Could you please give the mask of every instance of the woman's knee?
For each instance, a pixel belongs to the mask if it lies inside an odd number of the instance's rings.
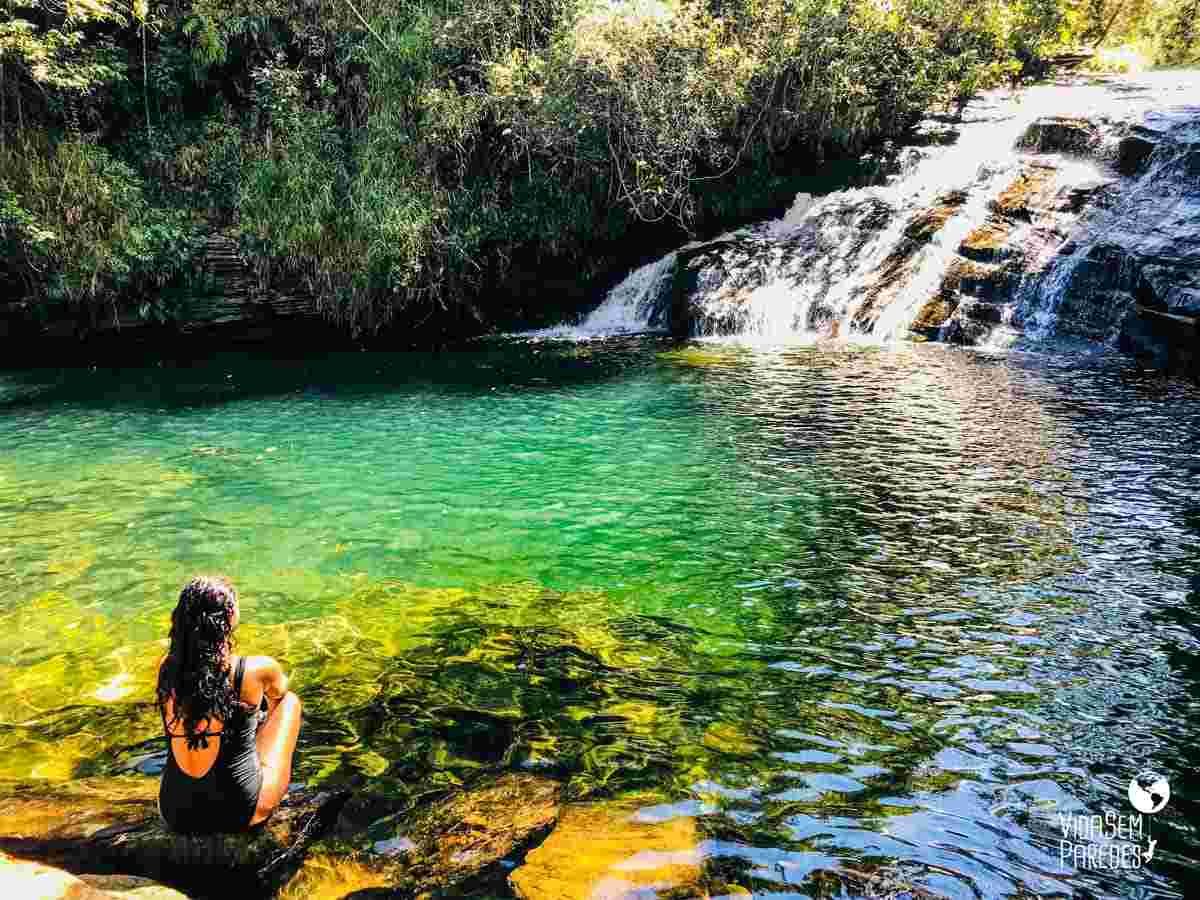
[[[297,715],[301,713],[302,709],[302,705],[298,695],[291,691],[287,691],[281,701],[281,704],[290,712]]]

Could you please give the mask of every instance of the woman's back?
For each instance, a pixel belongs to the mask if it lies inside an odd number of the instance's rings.
[[[224,723],[214,717],[204,721],[195,736],[203,738],[199,746],[189,747],[188,735],[180,730],[172,700],[164,704],[164,722],[168,743],[168,756],[160,787],[159,806],[163,818],[173,830],[186,833],[213,833],[245,830],[254,815],[263,777],[256,741],[258,703],[249,702],[245,694],[255,692],[244,684],[246,657],[239,657],[235,668],[233,691],[238,703],[232,715]]]
[[[227,578],[202,576],[192,579],[182,591],[172,617],[168,651],[159,670],[157,697],[169,753],[160,788],[160,812],[171,828],[188,833],[241,831],[268,818],[287,793],[301,718],[300,700],[288,688],[288,678],[277,662],[269,657],[234,657],[233,634],[241,617],[236,592]],[[265,699],[267,709],[261,725],[256,712]]]

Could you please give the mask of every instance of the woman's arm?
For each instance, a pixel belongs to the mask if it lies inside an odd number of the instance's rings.
[[[288,690],[289,679],[278,662],[270,657],[256,657],[253,661],[253,669],[256,678],[262,686],[264,695],[268,703],[268,711],[273,710],[286,694]]]

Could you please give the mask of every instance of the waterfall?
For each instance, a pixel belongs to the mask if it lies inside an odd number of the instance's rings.
[[[1189,309],[1200,289],[1177,263],[1193,252],[1162,251],[1179,234],[1193,234],[1181,213],[1153,205],[1169,164],[1180,170],[1170,176],[1186,210],[1195,209],[1195,141],[1168,145],[1174,129],[1195,127],[1200,115],[1195,106],[1153,124],[1154,110],[1188,87],[1174,75],[1135,94],[1126,83],[1033,87],[1018,94],[993,92],[971,103],[961,123],[925,122],[900,171],[881,184],[833,191],[824,195],[798,194],[784,217],[687,245],[631,273],[581,322],[534,333],[538,336],[582,339],[652,331],[770,343],[831,337],[884,343],[913,336],[1002,348],[1022,333],[1037,338],[1065,330],[1102,339],[1113,338],[1143,289],[1142,261],[1154,256],[1153,272],[1170,268],[1172,283],[1157,289],[1171,308]],[[1155,232],[1153,215],[1173,223],[1147,252],[1125,253],[1141,233]],[[1131,230],[1127,223],[1140,216],[1148,222]]]
[[[673,252],[653,262],[634,270],[608,292],[601,304],[577,324],[560,326],[529,332],[523,336],[538,338],[583,340],[651,332],[666,332],[669,326],[666,298],[673,277],[676,254]]]

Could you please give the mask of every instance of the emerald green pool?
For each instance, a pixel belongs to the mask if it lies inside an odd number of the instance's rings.
[[[1200,395],[1194,387],[1139,377],[1123,360],[1061,347],[976,355],[941,346],[753,348],[634,339],[580,344],[505,341],[439,354],[351,353],[300,359],[239,354],[127,369],[42,369],[0,373],[0,781],[58,780],[132,770],[153,773],[162,759],[150,684],[177,589],[193,572],[226,572],[242,593],[241,648],[283,658],[307,707],[295,777],[307,781],[347,781],[414,796],[482,769],[529,768],[563,779],[580,801],[640,794],[650,819],[695,818],[702,860],[773,896],[802,896],[812,872],[883,862],[946,897],[1064,896],[1181,897],[1200,856],[1196,813],[1200,726]],[[1137,871],[1092,870],[1061,859],[1057,813],[1133,812],[1124,794],[1131,776],[1149,768],[1170,778],[1174,799],[1150,824],[1159,856]]]

